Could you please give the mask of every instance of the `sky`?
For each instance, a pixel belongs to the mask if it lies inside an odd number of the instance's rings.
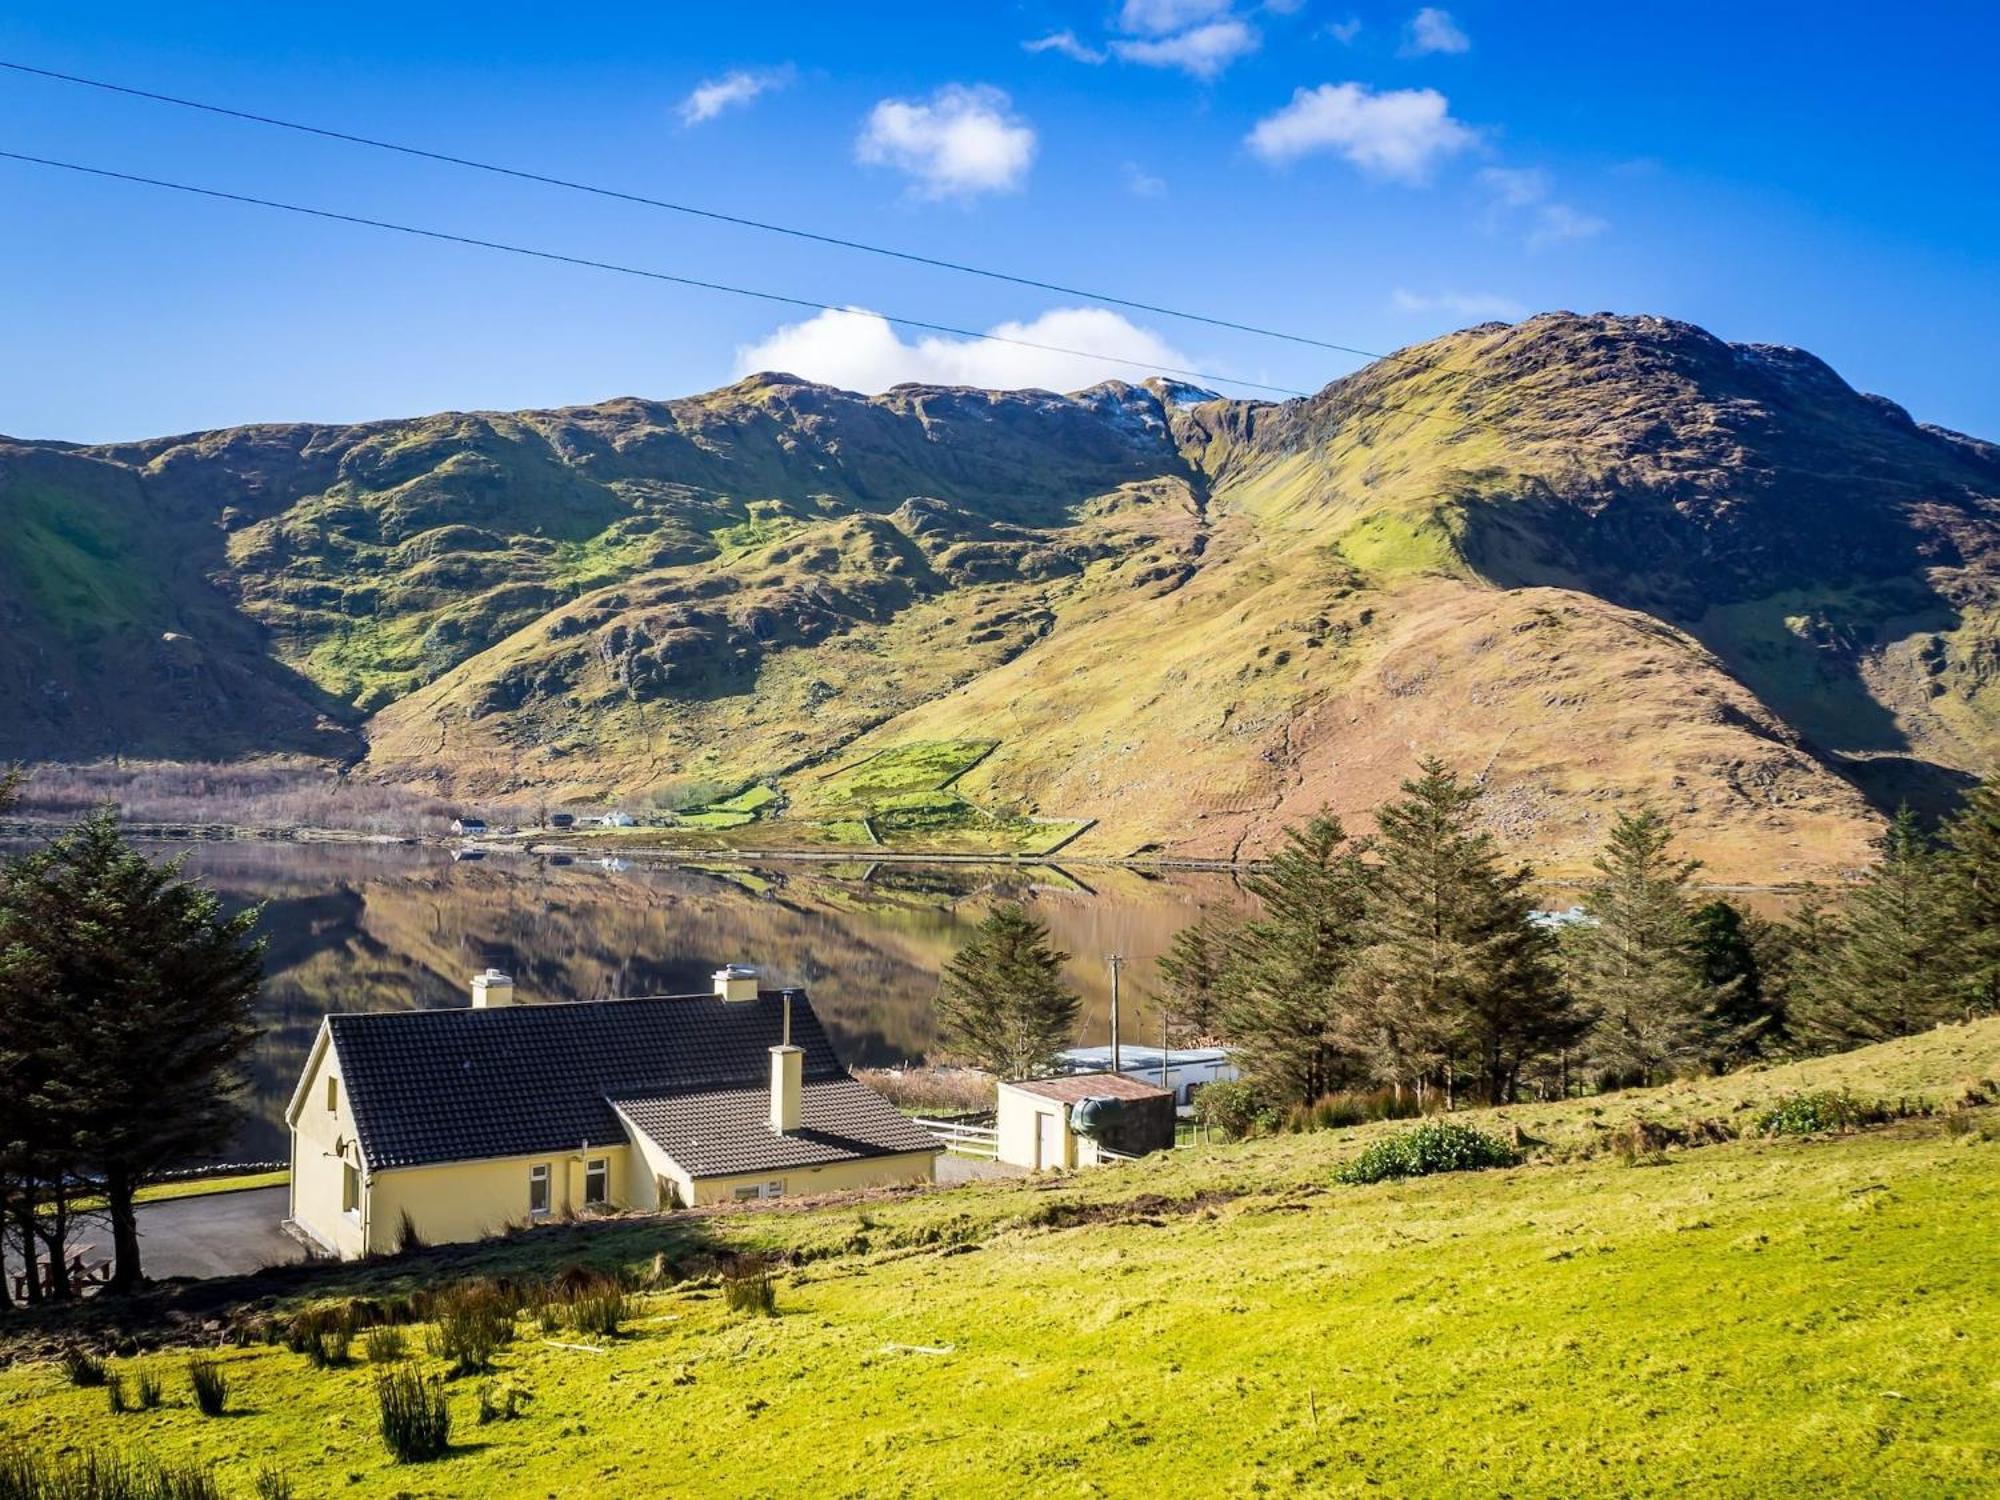
[[[903,5],[439,5],[12,2],[0,15],[0,58],[502,164],[1380,353],[1471,323],[1555,309],[1668,314],[1735,340],[1798,344],[1925,420],[2000,439],[2000,9],[1988,4],[1386,4],[1320,0],[1139,0]],[[979,278],[0,71],[0,149],[794,297],[826,312],[0,160],[0,433],[96,442],[256,421],[339,421],[692,394],[768,368],[871,391],[905,380],[1066,389],[1170,367],[1233,396],[1316,390],[1364,357]],[[884,315],[1078,352],[1056,353],[892,325]]]

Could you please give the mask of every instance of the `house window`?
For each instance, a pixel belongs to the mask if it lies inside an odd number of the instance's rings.
[[[732,1198],[736,1201],[748,1201],[781,1197],[784,1190],[784,1180],[778,1179],[758,1184],[738,1185],[732,1189]]]
[[[325,1106],[328,1112],[336,1112],[338,1107],[338,1090],[339,1086],[337,1077],[329,1076],[326,1081],[325,1090]]]
[[[529,1186],[529,1214],[536,1216],[547,1215],[550,1211],[550,1169],[545,1163],[531,1167]]]
[[[586,1160],[585,1189],[585,1202],[587,1206],[605,1205],[609,1200],[609,1168],[608,1159],[599,1158]]]
[[[358,1215],[360,1204],[360,1175],[358,1167],[352,1163],[342,1162],[342,1212]]]

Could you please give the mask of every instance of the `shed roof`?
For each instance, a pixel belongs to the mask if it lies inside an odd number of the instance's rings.
[[[729,1002],[713,995],[335,1015],[326,1019],[364,1156],[372,1170],[561,1151],[622,1142],[626,1134],[612,1099],[658,1106],[659,1119],[676,1119],[683,1142],[716,1142],[739,1134],[776,1145],[768,1129],[769,1048],[782,1040],[782,992],[765,991],[754,1000]],[[792,1004],[791,1041],[802,1049],[807,1125],[824,1137],[817,1149],[855,1156],[925,1148],[930,1137],[911,1146],[905,1118],[843,1070],[807,998],[798,994]],[[655,1137],[694,1176],[728,1168],[698,1168]],[[653,1118],[653,1110],[640,1108],[634,1121]]]
[[[1120,1098],[1127,1099],[1172,1098],[1169,1092],[1126,1075],[1107,1073],[1082,1073],[1005,1083],[1000,1087],[1010,1088],[1060,1102],[1073,1103],[1086,1098]]]

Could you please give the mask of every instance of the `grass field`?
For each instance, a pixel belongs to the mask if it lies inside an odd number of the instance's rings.
[[[1182,1151],[1124,1168],[940,1193],[548,1230],[410,1261],[323,1269],[316,1291],[377,1295],[473,1270],[524,1272],[765,1247],[793,1255],[773,1319],[732,1314],[706,1276],[642,1295],[639,1317],[615,1340],[521,1329],[494,1378],[532,1393],[522,1420],[478,1425],[475,1377],[453,1383],[454,1452],[431,1465],[396,1466],[377,1437],[369,1366],[317,1370],[279,1346],[222,1351],[237,1415],[204,1419],[187,1402],[181,1352],[112,1360],[165,1373],[169,1404],[154,1412],[110,1416],[101,1390],[71,1388],[53,1363],[20,1363],[0,1376],[0,1430],[31,1444],[102,1445],[215,1462],[227,1494],[246,1495],[267,1460],[289,1468],[300,1495],[416,1495],[1605,1494],[1609,1493],[1974,1495],[2000,1480],[1999,1121],[1992,1106],[1949,1108],[2000,1076],[2000,1021],[1795,1068],[1468,1120],[1524,1132],[1534,1159],[1520,1168],[1362,1188],[1336,1186],[1333,1171],[1394,1124]],[[1844,1087],[1940,1112],[1853,1135],[1778,1141],[1750,1137],[1623,1164],[1600,1137],[1639,1111],[1658,1121],[1744,1120],[1795,1088]]]

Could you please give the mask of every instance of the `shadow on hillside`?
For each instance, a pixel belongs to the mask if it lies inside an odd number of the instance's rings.
[[[1913,635],[1950,633],[1963,623],[1962,611],[1929,583],[1929,570],[1941,559],[1924,554],[1925,539],[1903,524],[1878,522],[1840,548],[1801,536],[1794,555],[1767,538],[1738,552],[1723,526],[1707,527],[1648,496],[1607,504],[1593,512],[1547,495],[1516,501],[1465,505],[1467,555],[1481,574],[1502,588],[1549,587],[1586,591],[1618,606],[1653,616],[1685,632],[1713,653],[1731,675],[1801,735],[1809,752],[1886,814],[1905,802],[1929,818],[1951,811],[1975,778],[1925,759],[1891,709],[1875,695],[1862,670],[1882,648]]]
[[[582,1271],[671,1284],[721,1274],[743,1257],[714,1232],[715,1214],[697,1211],[650,1216],[627,1216],[518,1229],[475,1242],[429,1247],[405,1254],[345,1262],[324,1259],[289,1262],[242,1275],[167,1279],[125,1299],[100,1296],[36,1308],[16,1307],[0,1314],[0,1359],[47,1356],[80,1339],[126,1353],[163,1345],[220,1343],[231,1314],[304,1301],[351,1298],[384,1300],[464,1279],[492,1276],[517,1282],[549,1280]]]

